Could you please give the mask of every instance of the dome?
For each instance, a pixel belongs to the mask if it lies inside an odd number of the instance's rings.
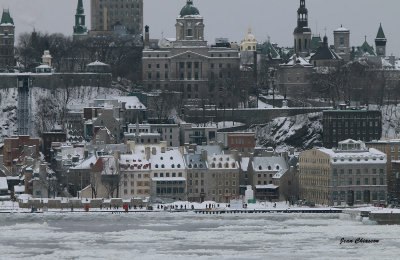
[[[255,37],[252,33],[252,31],[250,27],[248,30],[248,33],[244,39],[243,42],[257,42],[256,38]]]
[[[198,15],[200,14],[199,10],[195,7],[193,5],[193,0],[187,0],[187,4],[181,9],[180,15],[181,17],[193,15]]]

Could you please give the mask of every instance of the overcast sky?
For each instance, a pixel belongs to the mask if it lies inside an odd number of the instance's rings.
[[[293,31],[296,25],[296,12],[299,5],[299,0],[194,0],[195,6],[199,8],[201,14],[205,19],[205,37],[210,42],[214,42],[215,37],[225,37],[233,41],[240,42],[247,32],[248,27],[252,27],[257,40],[264,41],[269,35],[272,41],[282,46],[291,46],[293,41]],[[388,54],[394,54],[400,57],[400,0],[305,0],[309,11],[309,20],[313,33],[319,33],[323,36],[326,30],[331,45],[333,41],[333,30],[342,25],[351,30],[351,45],[361,45],[366,34],[368,42],[372,43],[376,35],[381,21],[388,41]],[[23,32],[30,32],[35,27],[37,31],[42,31],[51,33],[58,32],[68,35],[72,35],[72,30],[77,0],[0,0],[0,8],[10,8],[16,26],[17,34]],[[151,38],[160,38],[163,31],[166,37],[175,37],[175,20],[180,10],[185,4],[187,0],[144,0],[144,23],[150,26]],[[87,24],[90,28],[90,0],[84,0],[85,10],[87,17]]]

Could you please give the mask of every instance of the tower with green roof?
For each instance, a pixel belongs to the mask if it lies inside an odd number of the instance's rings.
[[[376,48],[376,52],[378,56],[386,56],[386,45],[387,41],[386,37],[382,28],[382,24],[381,23],[375,40]]]
[[[0,56],[0,70],[11,70],[15,65],[14,51],[15,33],[15,28],[13,19],[10,14],[9,10],[4,9],[2,15],[0,25],[0,51],[1,49]]]
[[[74,39],[78,37],[83,36],[87,34],[87,28],[85,25],[85,16],[84,11],[83,4],[82,0],[78,0],[78,1],[75,18],[75,25],[73,28],[73,33]]]
[[[204,27],[203,18],[200,14],[199,10],[194,6],[193,0],[187,0],[186,4],[181,10],[177,19],[176,28],[176,41],[175,46],[207,46],[207,42],[204,39]]]

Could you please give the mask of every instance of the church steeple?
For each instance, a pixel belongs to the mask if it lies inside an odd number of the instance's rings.
[[[387,40],[382,27],[382,25],[381,23],[375,40],[377,55],[380,56],[386,56],[386,46]]]
[[[294,31],[294,45],[295,53],[303,57],[307,56],[309,54],[311,42],[311,30],[308,26],[308,10],[306,6],[305,0],[300,0],[300,6],[297,11],[297,26]]]
[[[78,1],[75,18],[75,24],[74,28],[73,26],[74,36],[79,35],[84,35],[87,33],[87,29],[85,25],[85,16],[84,11],[83,4],[82,0],[78,0]]]

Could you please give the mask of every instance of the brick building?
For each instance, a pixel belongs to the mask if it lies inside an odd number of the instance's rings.
[[[331,110],[323,111],[323,146],[327,148],[337,147],[339,141],[349,139],[360,140],[366,142],[380,139],[382,134],[382,116],[381,111],[375,110],[348,110],[344,108],[341,110]]]
[[[39,156],[39,149],[40,139],[36,138],[31,138],[28,136],[13,136],[10,138],[5,138],[4,141],[4,147],[3,151],[4,159],[4,166],[11,170],[12,166],[14,165],[13,163],[14,159],[17,159],[22,153],[25,145],[26,146],[35,146],[36,152],[36,156]]]

